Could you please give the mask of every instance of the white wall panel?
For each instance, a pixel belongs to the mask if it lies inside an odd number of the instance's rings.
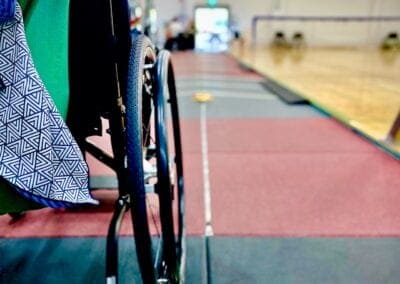
[[[230,6],[233,18],[237,23],[242,33],[247,40],[250,40],[251,20],[254,15],[266,14],[281,15],[305,15],[328,16],[400,16],[400,0],[280,0],[220,0],[218,4],[226,4]],[[260,22],[257,29],[258,41],[266,43],[270,41],[275,31],[282,30],[290,37],[296,31],[302,31],[309,43],[313,45],[336,44],[377,45],[384,36],[390,31],[396,31],[400,34],[400,22],[389,23],[377,22],[365,24],[366,23],[322,23],[286,22],[274,22],[262,23]],[[154,0],[158,12],[159,20],[159,37],[161,42],[163,38],[163,27],[166,21],[183,12],[192,18],[193,14],[194,6],[198,4],[205,4],[207,1],[187,0]]]

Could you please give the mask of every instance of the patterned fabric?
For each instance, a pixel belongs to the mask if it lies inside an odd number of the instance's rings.
[[[14,18],[15,12],[16,0],[0,0],[0,22],[1,22],[12,19]]]
[[[77,145],[44,86],[33,64],[25,36],[21,10],[17,5],[15,19],[0,24],[0,76],[1,80],[0,89],[0,175],[14,187],[22,195],[47,206],[56,207],[64,207],[74,204],[88,203],[98,204],[91,196],[88,187],[88,168]]]

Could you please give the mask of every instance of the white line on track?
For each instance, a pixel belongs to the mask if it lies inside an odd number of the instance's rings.
[[[200,103],[200,116],[201,138],[202,161],[203,171],[204,194],[205,214],[205,236],[213,236],[212,219],[211,196],[211,190],[209,174],[208,146],[207,133],[207,103]]]

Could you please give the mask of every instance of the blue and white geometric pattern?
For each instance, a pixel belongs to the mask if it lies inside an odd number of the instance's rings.
[[[88,169],[80,150],[55,106],[35,68],[26,41],[21,9],[17,5],[15,18],[0,24],[0,175],[20,193],[24,196],[48,206],[55,207],[66,207],[72,204],[79,204],[84,203],[97,204],[98,202],[91,197],[88,187]]]

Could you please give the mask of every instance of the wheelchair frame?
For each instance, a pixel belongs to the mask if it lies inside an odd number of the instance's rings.
[[[170,55],[167,51],[157,51],[149,39],[142,33],[130,30],[129,5],[127,0],[114,0],[88,1],[70,0],[70,27],[69,50],[70,86],[70,100],[67,123],[81,150],[89,153],[117,173],[119,194],[108,230],[106,252],[106,283],[118,283],[118,239],[121,222],[126,212],[131,211],[137,257],[143,282],[148,283],[180,283],[184,282],[185,254],[184,197],[182,154],[180,137],[179,114],[174,75]],[[105,23],[99,32],[102,36],[100,43],[107,45],[98,55],[106,55],[103,73],[97,73],[92,66],[81,69],[81,59],[90,54],[91,50],[83,51],[80,42],[85,35],[80,32],[84,19],[94,6],[103,15]],[[107,118],[110,126],[109,131],[113,152],[113,157],[85,139],[89,136],[101,134],[100,117]],[[96,75],[82,73],[90,69],[107,81],[103,97],[96,101],[90,90],[90,84],[96,83]],[[148,194],[154,194],[158,202],[157,215],[152,210]],[[156,229],[160,236],[156,239],[152,234],[149,221],[155,221],[161,227]],[[167,121],[172,123],[172,144],[168,139]],[[167,120],[166,115],[168,108],[171,112],[171,119]],[[144,169],[146,163],[153,163],[149,170]],[[175,157],[170,159],[171,149]],[[176,174],[176,181],[171,177]]]

